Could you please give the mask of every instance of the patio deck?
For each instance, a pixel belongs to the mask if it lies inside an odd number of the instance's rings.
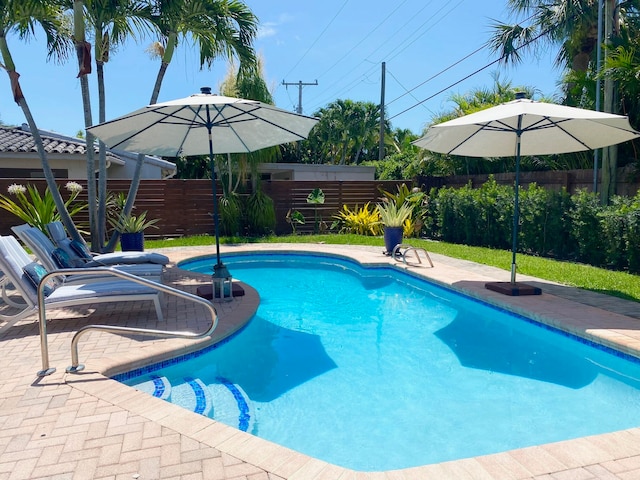
[[[36,316],[23,321],[0,334],[0,479],[72,478],[103,479],[240,479],[263,480],[294,479],[381,479],[396,480],[427,479],[640,479],[640,428],[456,461],[396,471],[372,473],[355,472],[314,459],[218,423],[110,380],[106,376],[201,347],[214,339],[195,341],[129,336],[90,332],[80,343],[80,360],[87,368],[80,374],[68,374],[63,370],[71,363],[70,342],[75,330],[88,323],[203,331],[208,321],[204,310],[176,297],[165,296],[165,322],[157,323],[152,305],[140,302],[133,307],[127,303],[50,311],[49,344],[51,363],[59,371],[41,379],[35,375],[42,365]],[[485,281],[508,281],[509,272],[431,254],[435,267],[411,267],[412,271],[498,305],[637,355],[640,350],[640,311],[639,304],[521,276],[517,280],[532,282],[543,289],[542,296],[508,297],[484,289]],[[381,248],[320,245],[250,245],[246,246],[223,246],[223,252],[246,250],[310,250],[349,256],[363,263],[391,263],[403,269],[402,265],[382,255]],[[215,335],[218,339],[234,331],[253,315],[258,303],[258,293],[246,286],[246,295],[228,303],[216,303],[221,323]],[[191,292],[210,278],[175,268],[175,262],[193,256],[213,254],[213,247],[162,250],[174,261],[165,274],[165,282]]]

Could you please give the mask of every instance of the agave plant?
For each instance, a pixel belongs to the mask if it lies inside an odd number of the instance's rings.
[[[387,227],[403,227],[405,222],[411,215],[413,211],[413,205],[405,201],[401,204],[400,204],[394,200],[388,200],[377,205],[377,209],[380,216],[380,222]]]
[[[111,221],[112,227],[120,233],[139,233],[150,227],[159,228],[155,225],[160,219],[147,219],[146,217],[148,212],[146,211],[138,215],[127,215]]]

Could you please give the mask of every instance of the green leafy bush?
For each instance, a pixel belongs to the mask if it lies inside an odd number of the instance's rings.
[[[614,196],[610,206],[602,206],[597,195],[581,190],[572,195],[565,191],[551,191],[533,184],[520,190],[520,215],[518,229],[518,250],[531,254],[571,260],[636,273],[640,273],[640,193],[633,198]],[[427,219],[425,229],[429,237],[455,243],[493,248],[510,249],[512,240],[514,193],[513,187],[499,185],[491,179],[479,188],[474,189],[469,185],[456,189],[447,187],[432,190],[423,205],[423,218]]]

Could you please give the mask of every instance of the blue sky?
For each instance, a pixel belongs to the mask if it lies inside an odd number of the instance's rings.
[[[486,49],[480,49],[489,36],[492,19],[507,20],[506,0],[400,0],[393,2],[378,0],[328,0],[320,1],[269,0],[245,0],[260,20],[260,31],[255,47],[263,58],[267,83],[272,89],[277,106],[294,112],[298,105],[298,82],[319,84],[302,88],[302,112],[309,115],[336,99],[381,102],[381,63],[386,62],[385,104],[393,128],[407,128],[419,134],[435,114],[451,107],[449,96],[492,85],[492,75],[499,74],[502,81],[534,87],[547,97],[557,93],[556,83],[562,73],[552,67],[553,51],[544,52],[540,58],[529,57],[523,65],[512,67],[487,66],[497,58]],[[46,52],[41,33],[37,32],[36,38],[25,44],[12,37],[8,39],[21,79],[21,85],[39,128],[71,135],[84,128],[81,93],[74,59],[62,65],[46,61]],[[120,47],[105,68],[107,84],[107,120],[148,104],[159,66],[145,51],[151,38]],[[165,101],[199,92],[200,86],[211,86],[215,93],[228,68],[226,60],[219,60],[210,71],[199,71],[197,50],[189,43],[182,43],[178,48],[165,78],[159,100]],[[6,124],[24,123],[23,111],[12,101],[7,75],[0,76],[0,119]],[[93,123],[98,123],[96,89],[92,93]],[[94,88],[96,81],[93,74],[89,82]],[[297,85],[285,87],[283,81]]]

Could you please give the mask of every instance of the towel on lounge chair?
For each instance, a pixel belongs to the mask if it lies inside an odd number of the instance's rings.
[[[120,264],[127,264],[150,263],[154,264],[165,265],[169,263],[169,259],[164,255],[151,252],[116,252],[104,254],[92,254],[84,243],[69,239],[61,222],[57,221],[47,224],[46,227],[53,242],[56,246],[66,251],[70,258],[79,260],[88,266],[100,266]]]

